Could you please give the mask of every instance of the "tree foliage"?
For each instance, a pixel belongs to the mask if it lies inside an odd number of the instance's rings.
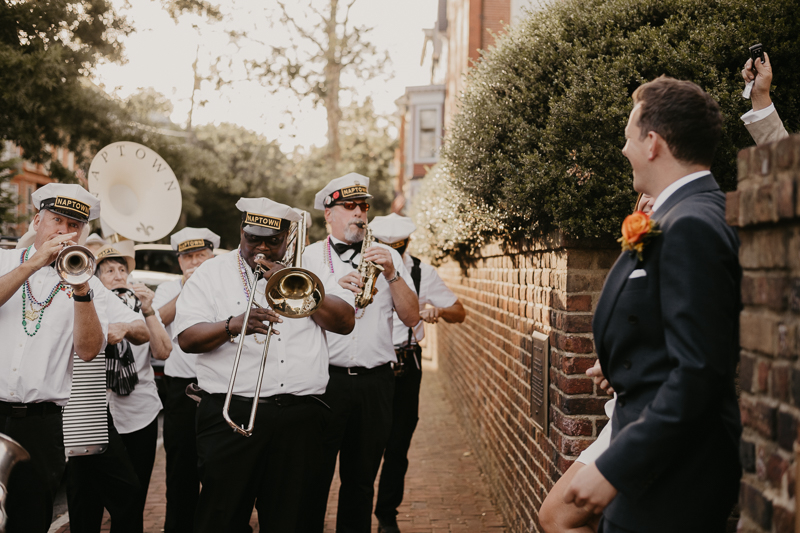
[[[340,105],[341,77],[344,72],[348,72],[362,79],[371,79],[381,74],[388,59],[387,55],[379,52],[368,39],[369,27],[353,25],[350,20],[350,11],[357,0],[326,0],[322,3],[311,0],[289,3],[276,0],[280,10],[281,23],[289,29],[291,41],[289,46],[270,46],[270,53],[266,58],[253,61],[251,65],[255,74],[271,87],[289,89],[301,99],[310,98],[315,106],[321,104],[326,108],[328,127],[327,136],[330,161],[334,165],[341,161],[340,131],[339,126],[342,116]],[[318,8],[319,3],[325,6]]]
[[[340,126],[342,160],[333,166],[327,148],[312,148],[308,154],[295,153],[292,162],[290,174],[294,203],[286,202],[310,212],[314,223],[309,233],[312,242],[325,237],[326,233],[323,212],[313,209],[314,195],[332,179],[351,172],[357,172],[370,178],[370,193],[374,196],[370,201],[370,217],[389,214],[393,197],[393,177],[390,173],[396,142],[389,133],[389,120],[376,114],[371,99],[367,98],[362,105],[354,104],[345,108]]]
[[[64,146],[80,155],[87,142],[92,141],[102,129],[110,127],[110,109],[97,104],[96,91],[87,81],[87,75],[101,58],[113,61],[121,60],[120,36],[130,31],[130,26],[114,12],[110,2],[106,0],[12,1],[5,0],[0,5],[0,139],[13,141],[22,147],[28,159],[41,162],[49,158],[45,144]]]
[[[698,83],[720,103],[724,117],[724,137],[711,169],[725,191],[736,187],[736,152],[753,143],[738,117],[749,109],[749,102],[740,97],[743,85],[739,72],[748,56],[748,45],[763,42],[775,69],[773,97],[790,131],[800,129],[800,18],[785,15],[800,11],[800,0],[563,0],[533,14],[503,35],[471,71],[443,151],[443,164],[437,171],[448,176],[448,185],[471,199],[464,212],[441,212],[439,220],[481,217],[471,209],[492,210],[499,229],[473,226],[460,235],[448,237],[450,253],[466,257],[478,242],[501,235],[513,239],[558,229],[574,237],[598,237],[617,234],[621,219],[631,210],[634,197],[629,163],[620,152],[624,142],[624,129],[632,104],[630,94],[641,84],[664,74]],[[437,191],[429,190],[416,210],[433,212]],[[436,244],[441,225],[427,219],[431,247]]]

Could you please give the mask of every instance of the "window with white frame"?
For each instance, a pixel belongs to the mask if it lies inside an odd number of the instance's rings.
[[[438,107],[419,108],[418,121],[418,141],[417,160],[434,160],[437,158],[440,140],[438,132],[439,115],[440,111]]]

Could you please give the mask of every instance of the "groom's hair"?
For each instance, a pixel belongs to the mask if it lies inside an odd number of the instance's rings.
[[[715,100],[697,85],[691,82],[678,80],[663,75],[638,87],[633,94],[634,104],[642,104],[638,124],[643,139],[651,130],[664,138],[673,156],[677,159],[687,163],[700,164],[710,167],[722,135],[722,118],[719,106]]]

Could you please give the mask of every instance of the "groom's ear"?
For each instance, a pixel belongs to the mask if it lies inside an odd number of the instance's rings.
[[[647,136],[646,145],[648,161],[654,161],[657,157],[669,154],[671,155],[671,150],[663,137],[654,131],[650,131]]]

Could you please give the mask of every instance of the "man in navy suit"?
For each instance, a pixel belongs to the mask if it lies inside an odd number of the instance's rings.
[[[565,495],[565,500],[595,513],[603,512],[600,532],[697,533],[724,532],[727,518],[737,498],[741,469],[738,453],[741,425],[734,383],[738,355],[741,269],[738,260],[739,243],[736,232],[725,223],[725,197],[709,171],[723,128],[718,104],[695,84],[663,76],[638,88],[633,94],[634,106],[625,130],[626,144],[622,151],[633,167],[634,189],[656,198],[651,219],[655,224],[640,251],[624,251],[610,271],[594,314],[593,329],[596,349],[604,373],[619,396],[611,423],[613,439],[607,451],[576,474]]]

